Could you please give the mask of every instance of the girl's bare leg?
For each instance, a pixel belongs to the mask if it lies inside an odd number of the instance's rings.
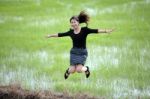
[[[89,67],[87,66],[83,66],[82,64],[78,64],[77,66],[76,64],[76,70],[78,73],[85,72],[86,76],[87,79],[90,75]]]
[[[75,66],[70,66],[66,71],[64,75],[64,78],[67,79],[69,77],[70,73],[74,73],[75,71]]]

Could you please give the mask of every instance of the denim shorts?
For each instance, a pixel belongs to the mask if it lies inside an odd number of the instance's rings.
[[[84,65],[86,61],[88,54],[87,49],[79,48],[72,48],[70,51],[70,65],[73,66],[79,64],[80,64]]]

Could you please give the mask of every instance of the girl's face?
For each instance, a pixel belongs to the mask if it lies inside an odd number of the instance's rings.
[[[73,29],[77,29],[79,25],[79,22],[77,20],[73,19],[72,19],[70,23],[70,24],[72,28]]]

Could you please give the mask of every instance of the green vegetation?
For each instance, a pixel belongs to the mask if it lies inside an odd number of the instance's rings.
[[[150,0],[90,0],[63,0],[65,1],[58,0],[52,1],[54,0],[0,0],[0,85],[6,85],[14,83],[20,83],[25,88],[33,90],[43,90],[47,89],[52,91],[61,92],[68,92],[72,94],[77,93],[88,93],[95,96],[102,96],[110,98],[120,99],[127,98],[134,99],[139,97],[143,99],[150,98],[150,60],[150,18]],[[82,10],[87,10],[91,17],[89,25],[90,28],[117,28],[111,35],[105,34],[89,35],[87,41],[87,45],[89,53],[88,59],[86,64],[91,68],[91,75],[89,79],[86,79],[84,73],[71,75],[68,80],[64,80],[63,75],[65,71],[69,66],[69,52],[72,45],[69,37],[59,38],[53,38],[47,39],[44,37],[48,34],[52,34],[66,31],[70,28],[69,19],[72,15],[78,14]]]

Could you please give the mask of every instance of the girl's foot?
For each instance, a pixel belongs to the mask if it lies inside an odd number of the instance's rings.
[[[70,73],[69,72],[69,68],[68,68],[65,73],[64,76],[65,80],[66,79],[68,78]]]
[[[87,79],[90,75],[89,67],[87,66],[86,66],[87,68],[86,72],[85,70],[86,77]]]

